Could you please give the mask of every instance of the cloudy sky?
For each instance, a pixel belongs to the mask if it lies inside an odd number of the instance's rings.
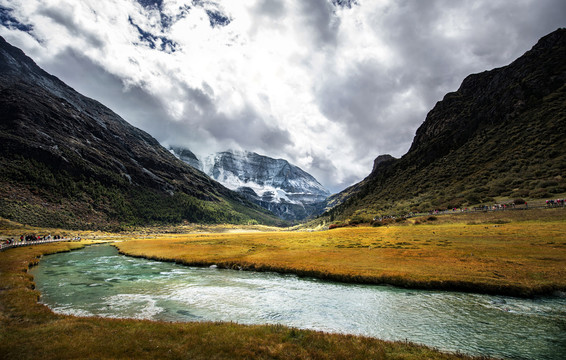
[[[47,71],[57,76],[80,92],[105,104],[132,124],[150,133],[164,145],[185,145],[200,157],[227,149],[244,149],[277,158],[283,158],[311,173],[334,193],[368,176],[375,156],[388,153],[399,158],[408,150],[415,132],[435,103],[450,91],[455,91],[467,75],[506,65],[532,47],[540,37],[566,25],[566,1],[560,0],[225,0],[0,0],[0,35],[25,52]]]

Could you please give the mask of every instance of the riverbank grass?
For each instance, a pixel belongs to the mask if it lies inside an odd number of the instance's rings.
[[[79,248],[92,242],[64,242],[10,249],[0,253],[0,358],[9,359],[228,359],[472,359],[466,356],[455,354],[447,354],[422,346],[401,342],[387,342],[371,338],[294,329],[278,325],[247,326],[230,323],[197,322],[193,323],[173,323],[120,319],[86,318],[58,315],[37,302],[40,294],[34,288],[32,276],[26,272],[28,267],[34,265],[42,255]]]
[[[120,252],[130,255],[200,266],[216,265],[220,267],[289,273],[339,281],[397,285],[401,287],[453,290],[519,296],[530,296],[566,290],[566,209],[545,209],[540,210],[443,216],[426,216],[393,226],[373,227],[350,227],[318,232],[281,232],[259,233],[166,235],[133,239],[116,244]]]

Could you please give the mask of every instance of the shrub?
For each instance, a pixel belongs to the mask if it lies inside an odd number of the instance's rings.
[[[547,189],[549,193],[555,194],[559,194],[565,192],[566,190],[564,187],[558,186],[553,186],[555,187],[547,188]]]
[[[526,189],[518,189],[512,193],[513,196],[517,196],[522,198],[523,197],[529,197],[530,193],[530,191]]]
[[[558,182],[554,180],[544,180],[546,181],[541,181],[538,185],[539,188],[545,188],[554,187],[558,186]]]
[[[329,230],[342,227],[346,226],[346,224],[341,222],[337,222],[339,223],[334,223],[329,225]]]
[[[539,188],[530,192],[530,197],[535,198],[545,198],[549,196],[548,192],[547,190],[543,188]]]
[[[481,201],[481,197],[477,194],[473,193],[466,195],[466,199],[469,204],[476,204],[480,202]]]

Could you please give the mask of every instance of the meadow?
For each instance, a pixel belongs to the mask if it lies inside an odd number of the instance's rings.
[[[337,281],[394,285],[402,287],[453,290],[519,296],[530,296],[566,290],[566,209],[559,208],[522,211],[506,211],[487,213],[467,213],[438,216],[426,216],[390,226],[374,227],[365,226],[340,228],[327,231],[307,232],[263,232],[212,234],[169,234],[135,237],[131,240],[116,243],[117,248],[124,254],[192,265],[262,271],[274,271]]]
[[[540,209],[538,210],[428,216],[380,227],[359,226],[323,231],[287,231],[262,228],[214,227],[210,233],[200,226],[177,229],[141,229],[137,233],[65,232],[61,230],[30,228],[4,221],[0,223],[0,233],[3,238],[26,232],[78,235],[91,240],[50,244],[11,249],[0,252],[0,355],[7,359],[75,359],[79,358],[196,359],[459,359],[469,357],[459,354],[447,354],[426,347],[404,342],[389,342],[372,338],[295,329],[277,325],[244,325],[212,322],[174,323],[137,320],[78,317],[55,314],[38,302],[39,294],[27,269],[36,264],[42,255],[81,248],[99,240],[116,241],[115,245],[125,254],[194,265],[265,271],[276,271],[348,282],[385,283],[414,288],[434,288],[526,296],[566,290],[566,209]],[[184,230],[192,234],[179,234]]]
[[[446,354],[426,347],[403,342],[387,342],[372,338],[319,332],[289,328],[279,325],[244,326],[233,323],[202,322],[186,323],[175,323],[120,319],[110,319],[67,316],[55,314],[45,306],[38,303],[40,293],[34,289],[33,278],[26,270],[37,263],[41,256],[52,253],[73,250],[92,243],[91,241],[48,244],[11,249],[0,253],[0,358],[7,359],[217,359],[472,359],[460,354]]]

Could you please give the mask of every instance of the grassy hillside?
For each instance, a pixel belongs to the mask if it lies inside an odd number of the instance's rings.
[[[280,220],[267,211],[252,203],[179,160],[147,133],[130,125],[105,106],[76,92],[58,79],[44,72],[32,60],[0,38],[0,216],[23,223],[40,226],[75,228],[107,228],[118,229],[150,224],[191,222],[208,223],[252,223],[281,224]]]
[[[457,92],[447,94],[431,111],[417,132],[409,152],[401,158],[377,163],[372,173],[361,182],[330,199],[336,206],[326,214],[333,219],[357,217],[369,219],[377,215],[427,211],[522,199],[526,200],[565,197],[566,190],[566,87],[566,29],[561,29],[544,38],[530,51],[508,66],[469,76]]]

